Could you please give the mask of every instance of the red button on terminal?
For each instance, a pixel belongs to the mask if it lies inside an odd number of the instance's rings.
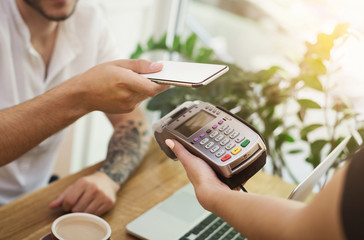
[[[224,157],[223,156],[221,160],[224,161],[222,162],[226,161],[231,158],[231,155],[230,154],[226,154]]]

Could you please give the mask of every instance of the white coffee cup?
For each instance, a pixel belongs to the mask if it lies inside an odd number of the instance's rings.
[[[110,239],[111,233],[111,229],[109,224],[103,219],[95,215],[86,213],[71,213],[62,216],[56,219],[53,223],[51,229],[52,239],[57,240],[106,240]]]

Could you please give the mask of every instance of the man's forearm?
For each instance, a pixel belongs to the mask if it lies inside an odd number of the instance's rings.
[[[10,108],[6,109],[0,111],[0,167],[14,160],[34,147],[53,134],[59,131],[69,125],[88,112],[80,106],[80,98],[76,90],[69,83],[65,83],[33,99]]]
[[[143,121],[128,120],[119,125],[116,129],[110,141],[108,149],[107,157],[105,161],[100,170],[108,175],[112,180],[121,186],[134,170],[141,162],[148,147],[150,142],[150,137],[147,132],[145,124]]]
[[[48,137],[72,123],[79,118],[88,113],[97,110],[107,113],[128,113],[134,110],[137,105],[143,100],[147,98],[155,95],[167,89],[167,86],[156,84],[136,73],[149,73],[161,70],[162,64],[154,65],[147,61],[143,60],[117,60],[111,62],[100,64],[81,74],[76,76],[57,87],[42,95],[25,103],[19,105],[5,110],[0,110],[0,166],[9,163],[41,142]]]

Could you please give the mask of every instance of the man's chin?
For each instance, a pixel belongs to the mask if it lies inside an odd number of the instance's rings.
[[[71,5],[67,4],[67,2],[66,1],[62,1],[58,2],[57,1],[53,2],[45,2],[48,4],[45,4],[41,5],[40,2],[33,0],[24,0],[27,4],[35,10],[45,18],[50,21],[62,21],[70,17],[74,12],[78,1],[76,1]]]
[[[47,11],[49,12],[43,11],[42,11],[39,13],[48,20],[53,21],[61,21],[65,20],[71,16],[74,12],[75,9],[72,9],[71,11],[68,9],[57,9],[59,10]]]
[[[66,15],[58,15],[52,16],[54,15],[49,15],[43,16],[47,19],[51,21],[57,21],[57,22],[66,20],[67,19],[70,17],[70,14]]]

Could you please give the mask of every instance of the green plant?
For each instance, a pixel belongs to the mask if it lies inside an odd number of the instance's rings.
[[[308,148],[310,153],[305,159],[314,168],[319,164],[322,156],[333,149],[343,138],[343,134],[339,134],[338,129],[343,128],[348,124],[348,120],[352,121],[356,116],[349,102],[343,98],[335,98],[330,95],[333,87],[330,83],[329,74],[326,65],[330,60],[330,53],[335,45],[335,40],[346,38],[348,25],[342,24],[337,26],[331,34],[319,34],[316,43],[306,43],[307,50],[302,59],[297,64],[300,70],[298,76],[290,77],[285,70],[276,66],[256,72],[246,71],[233,64],[228,64],[230,68],[229,72],[210,84],[202,88],[195,89],[179,87],[174,87],[151,99],[148,103],[147,108],[153,111],[161,111],[162,116],[166,114],[185,101],[192,100],[201,100],[230,109],[234,108],[238,111],[237,115],[251,123],[261,132],[266,142],[274,174],[281,176],[283,170],[287,171],[294,182],[298,181],[287,164],[287,157],[292,154],[297,154]],[[147,52],[161,50],[172,53],[178,53],[182,58],[192,62],[215,63],[222,63],[213,55],[213,50],[205,47],[200,44],[196,35],[192,34],[183,41],[180,36],[175,37],[172,48],[166,45],[166,35],[156,42],[152,37],[145,46],[139,45],[131,57],[138,58]],[[337,162],[334,167],[348,154],[359,148],[355,140],[351,139],[346,152]],[[325,101],[319,104],[315,98],[301,97],[302,93],[312,92]],[[356,122],[355,127],[363,138],[364,130],[361,122]],[[315,114],[325,116],[316,121],[310,121]],[[325,134],[317,134],[324,129]]]

